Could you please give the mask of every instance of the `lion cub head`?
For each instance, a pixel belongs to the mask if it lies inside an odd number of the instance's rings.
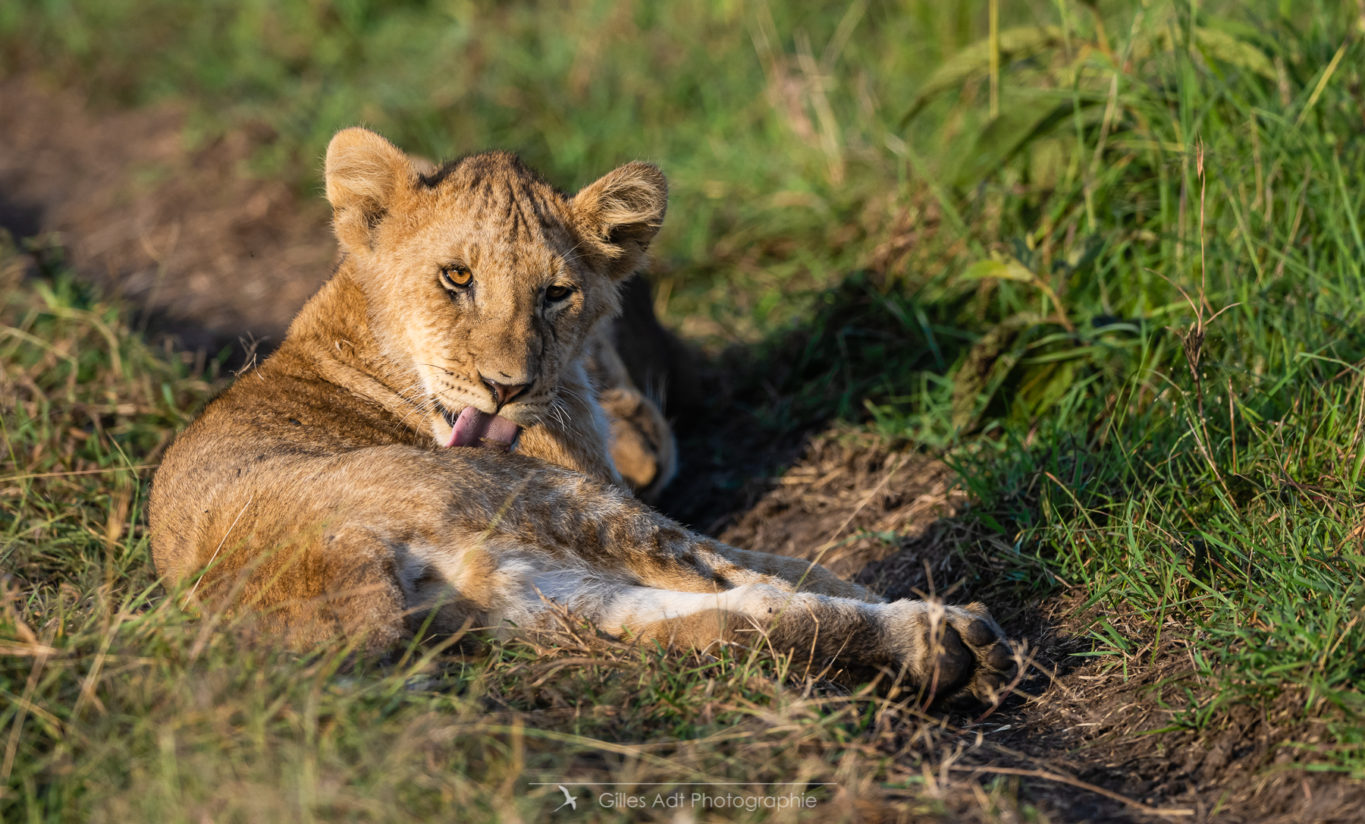
[[[354,127],[337,133],[326,150],[326,195],[334,209],[334,230],[351,271],[366,296],[372,328],[386,357],[412,370],[417,385],[403,390],[419,392],[432,411],[432,434],[441,445],[513,444],[521,427],[536,425],[555,415],[565,375],[581,367],[580,358],[597,322],[619,311],[617,284],[637,270],[665,215],[667,182],[658,168],[644,163],[627,163],[571,197],[557,190],[507,152],[471,155],[424,174],[405,154],[374,132]]]

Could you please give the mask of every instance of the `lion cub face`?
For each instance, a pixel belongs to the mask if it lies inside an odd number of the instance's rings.
[[[566,371],[576,368],[588,336],[598,321],[619,311],[617,284],[637,269],[665,214],[667,184],[658,168],[642,163],[625,164],[571,197],[554,189],[511,154],[498,152],[469,156],[423,176],[408,157],[377,134],[355,127],[336,134],[326,153],[326,191],[334,210],[334,230],[367,299],[371,324],[387,357],[413,372],[414,387],[432,411],[432,434],[442,445],[512,445],[521,426],[536,425],[555,413]]]

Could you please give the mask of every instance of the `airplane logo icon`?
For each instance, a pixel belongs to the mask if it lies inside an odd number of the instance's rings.
[[[558,789],[565,795],[565,801],[555,809],[555,813],[567,806],[576,811],[577,807],[576,806],[577,800],[576,796],[571,795],[569,791],[562,785],[557,785]]]

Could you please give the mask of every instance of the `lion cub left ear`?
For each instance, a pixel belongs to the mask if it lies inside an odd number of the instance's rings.
[[[650,163],[632,162],[618,168],[581,190],[571,201],[587,251],[594,257],[605,274],[615,280],[621,280],[635,273],[644,263],[647,249],[662,224],[667,204],[667,182],[662,172]]]
[[[363,128],[355,127],[339,131],[329,143],[325,163],[326,195],[334,210],[333,227],[338,240],[345,249],[369,248],[374,229],[387,213],[401,188],[413,186],[417,174],[406,155],[382,136]]]

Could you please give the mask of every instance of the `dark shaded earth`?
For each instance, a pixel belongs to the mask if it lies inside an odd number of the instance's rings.
[[[928,721],[939,773],[954,779],[940,789],[951,817],[1012,821],[1020,810],[984,811],[973,788],[993,779],[1017,782],[1019,798],[1056,820],[1356,821],[1365,816],[1365,783],[1296,768],[1305,751],[1288,742],[1314,742],[1325,719],[1305,714],[1306,696],[1286,695],[1273,704],[1238,706],[1203,732],[1173,728],[1172,706],[1184,706],[1182,687],[1194,678],[1182,627],[1170,627],[1159,648],[1141,646],[1153,631],[1134,620],[1128,630],[1141,652],[1125,662],[1084,656],[1088,623],[1082,595],[1057,583],[1057,595],[1041,603],[1022,603],[1003,571],[1029,567],[1007,536],[992,533],[970,516],[970,501],[947,466],[922,453],[846,426],[815,420],[776,431],[751,416],[718,411],[695,392],[703,384],[724,404],[737,377],[716,362],[704,361],[674,382],[673,400],[688,411],[679,418],[685,470],[662,504],[669,513],[734,544],[818,560],[893,597],[933,593],[955,601],[983,600],[1010,633],[1032,649],[1037,668],[1015,697],[982,721],[949,713]],[[126,111],[95,111],[77,91],[45,87],[37,77],[17,76],[0,82],[0,224],[37,251],[59,242],[78,274],[138,306],[151,333],[169,335],[182,347],[245,355],[240,341],[278,342],[294,312],[330,273],[334,254],[322,198],[307,199],[279,181],[253,179],[247,172],[248,159],[270,134],[249,128],[224,139],[192,147],[185,136],[183,113],[172,106]],[[676,366],[685,351],[654,327],[647,292],[636,292],[631,305],[642,325],[623,334],[647,338],[636,373],[662,361]],[[896,810],[872,805],[860,811],[869,820],[898,820]],[[1109,616],[1123,630],[1124,616]]]

